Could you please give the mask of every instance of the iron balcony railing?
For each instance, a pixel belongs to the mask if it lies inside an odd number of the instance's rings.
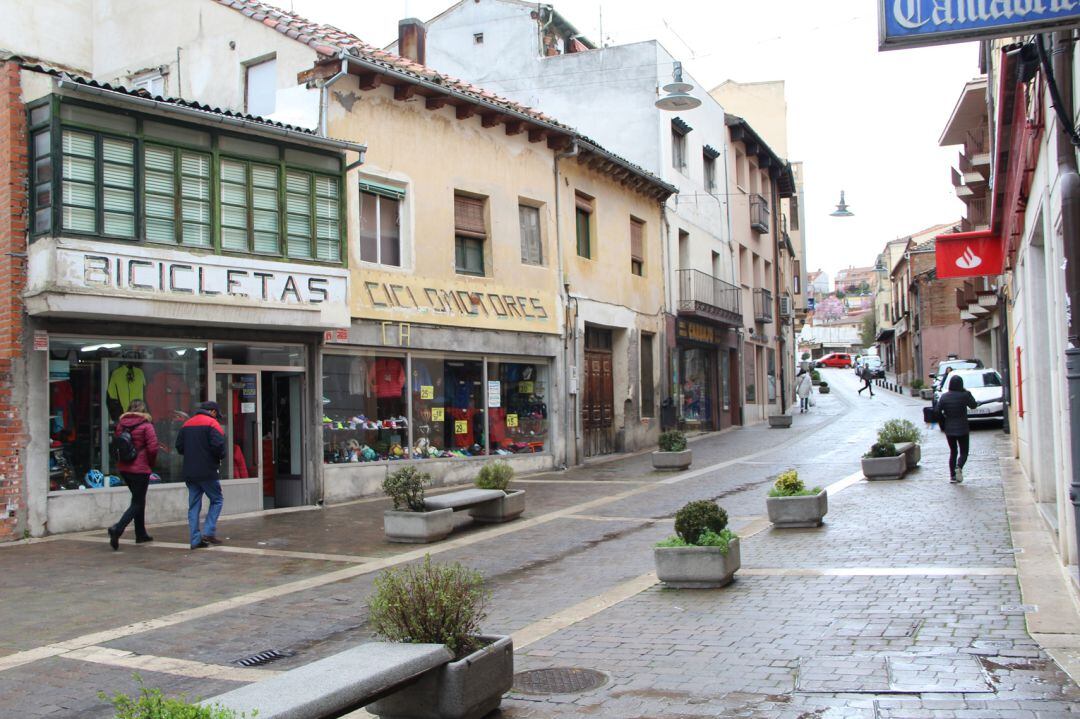
[[[681,269],[677,271],[679,287],[679,310],[707,314],[723,319],[729,319],[741,325],[741,291],[739,287],[699,270],[689,269]]]
[[[768,323],[773,321],[773,297],[771,292],[765,289],[753,289],[754,309],[754,318],[756,322]]]
[[[765,198],[759,194],[750,194],[750,221],[752,229],[760,233],[767,233],[769,230],[769,218],[770,214],[768,204]]]

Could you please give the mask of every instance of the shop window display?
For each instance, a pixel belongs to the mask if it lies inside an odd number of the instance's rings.
[[[324,463],[364,462],[408,458],[408,431],[406,385],[406,358],[402,356],[366,357],[328,354],[323,356],[323,429]]]
[[[696,425],[706,425],[711,422],[712,412],[710,390],[712,386],[710,353],[703,349],[686,349],[682,351],[683,365],[682,408],[682,418],[686,423]]]
[[[489,362],[487,394],[490,436],[489,450],[494,455],[543,452],[547,446],[548,420],[547,390],[548,386],[547,365],[515,362]]]
[[[122,482],[109,449],[116,423],[135,398],[147,403],[161,446],[151,482],[181,482],[181,459],[174,450],[175,437],[181,425],[207,395],[206,346],[180,341],[146,341],[62,338],[51,338],[49,353],[49,485],[51,491],[121,486]]]
[[[474,360],[413,357],[411,383],[413,418],[413,457],[420,458],[479,456],[485,454],[484,439],[485,427],[482,362]]]

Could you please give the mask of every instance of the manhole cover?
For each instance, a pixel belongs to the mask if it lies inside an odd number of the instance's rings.
[[[513,690],[525,694],[567,694],[578,693],[597,688],[606,683],[608,677],[600,672],[588,669],[571,667],[561,667],[534,670],[518,673],[514,677]]]

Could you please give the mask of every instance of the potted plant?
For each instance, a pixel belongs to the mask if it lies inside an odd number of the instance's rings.
[[[498,523],[509,521],[518,517],[525,511],[525,490],[519,489],[509,491],[507,488],[514,475],[514,468],[503,459],[483,465],[473,483],[480,489],[493,489],[503,491],[505,496],[497,501],[487,502],[469,510],[470,517],[479,522]]]
[[[816,369],[811,369],[811,376],[812,386],[817,386],[821,384],[821,379],[820,372]]]
[[[513,646],[511,637],[480,634],[480,625],[486,617],[486,606],[489,596],[479,572],[456,563],[447,565],[432,564],[428,555],[422,563],[386,570],[375,580],[373,592],[368,602],[369,620],[375,632],[390,641],[443,644],[454,654],[455,659],[438,670],[425,673],[418,681],[367,706],[366,710],[374,715],[407,719],[461,719],[484,716],[496,709],[513,682]]]
[[[871,450],[862,457],[862,468],[864,476],[869,480],[895,480],[903,478],[906,468],[906,455],[897,451],[894,444],[886,442],[878,442],[871,446]]]
[[[779,528],[817,527],[822,525],[824,517],[828,510],[827,492],[818,486],[808,490],[793,468],[779,475],[766,500],[768,516],[773,525]]]
[[[830,394],[831,390],[827,382],[821,381],[818,386],[818,390],[820,394]]]
[[[923,388],[924,384],[922,380],[917,378],[911,381],[910,388],[910,396],[915,397],[919,397]]]
[[[413,464],[399,468],[388,475],[382,484],[383,491],[393,500],[393,509],[384,511],[384,531],[389,542],[426,543],[440,540],[449,535],[453,528],[453,509],[449,508],[430,511],[426,511],[424,502],[425,488],[430,482],[430,475],[419,471]]]
[[[675,514],[675,535],[657,544],[654,548],[654,557],[658,578],[668,586],[675,588],[712,588],[721,587],[729,583],[740,566],[740,559],[738,538],[727,526],[727,513],[712,500],[701,500],[688,503]]]
[[[653,469],[664,470],[673,470],[680,471],[689,467],[692,462],[692,451],[688,448],[685,434],[678,430],[671,430],[660,434],[658,441],[658,450],[651,453]]]
[[[912,422],[902,419],[893,419],[884,423],[879,430],[877,438],[879,443],[893,443],[898,451],[906,455],[906,466],[908,470],[918,466],[921,459],[921,447],[922,433]]]

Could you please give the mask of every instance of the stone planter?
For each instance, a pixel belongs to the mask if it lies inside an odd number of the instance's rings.
[[[906,456],[906,470],[914,469],[919,463],[921,459],[921,445],[917,443],[907,442],[895,444],[896,450]]]
[[[730,583],[741,564],[738,538],[730,542],[728,554],[722,554],[718,547],[654,547],[654,557],[658,579],[671,588],[718,588]]]
[[[487,644],[481,649],[459,660],[447,664],[438,670],[427,672],[415,683],[365,707],[366,711],[377,716],[398,719],[479,719],[499,707],[503,695],[511,689],[513,681],[513,644],[510,636],[480,636]]]
[[[469,510],[469,514],[475,521],[485,523],[500,523],[509,521],[519,517],[525,510],[525,490],[508,490],[503,498],[479,505]]]
[[[895,457],[873,458],[862,458],[862,468],[865,478],[869,480],[895,480],[902,479],[906,470],[906,455],[902,453]]]
[[[830,386],[826,384],[819,386],[819,390],[818,390],[820,394],[830,394],[831,390]]]
[[[768,516],[773,525],[778,528],[794,528],[817,527],[823,525],[823,518],[828,510],[827,492],[823,490],[816,495],[801,496],[771,497],[766,498]]]
[[[428,543],[441,540],[450,534],[454,526],[453,509],[448,508],[425,512],[417,512],[388,510],[384,512],[384,531],[387,539],[392,542],[407,543]]]
[[[675,452],[657,451],[652,452],[651,456],[653,468],[658,470],[671,471],[679,471],[687,469],[692,464],[692,449]]]
[[[919,389],[914,388],[910,388],[909,392],[911,397],[920,397],[921,395],[921,390]]]
[[[812,386],[818,386],[822,383],[820,379],[814,380],[816,379],[812,379],[811,382],[812,382]]]
[[[934,397],[934,391],[931,387],[931,389],[924,389],[920,390],[920,397],[924,400],[928,400],[932,401]]]
[[[787,428],[792,426],[793,416],[789,415],[770,415],[768,419],[770,427],[775,428]]]

